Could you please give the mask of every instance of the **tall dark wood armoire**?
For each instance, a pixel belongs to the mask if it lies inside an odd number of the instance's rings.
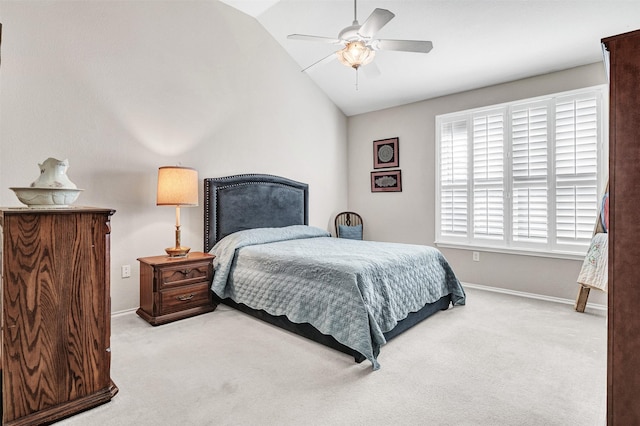
[[[2,261],[1,265],[2,275],[2,353],[2,425],[31,425],[48,423],[111,400],[118,389],[110,379],[110,218],[114,211],[109,209],[86,208],[36,209],[0,209]]]
[[[609,176],[610,190],[608,324],[608,357],[607,416],[609,425],[640,425],[640,419],[640,120],[640,30],[601,40],[609,53],[610,79],[610,127]]]

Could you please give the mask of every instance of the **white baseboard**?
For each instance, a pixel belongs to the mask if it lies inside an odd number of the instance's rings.
[[[466,282],[462,282],[464,288],[465,287],[472,288],[480,290],[493,292],[541,300],[564,304],[571,305],[575,304],[575,300],[573,300],[525,292],[477,284]],[[130,309],[114,312],[110,315],[113,317],[136,313],[137,308],[132,308]],[[586,307],[596,310],[606,311],[607,307],[606,305],[591,303],[588,302]]]
[[[111,313],[111,317],[115,317],[133,313],[135,313],[138,308],[130,308],[132,309],[128,309]]]
[[[511,295],[541,300],[570,305],[574,305],[576,301],[568,299],[531,293],[501,288],[482,285],[466,282],[462,282],[463,287],[473,288],[475,289],[494,292]],[[591,303],[588,302],[586,306],[592,309],[606,311],[607,307],[606,305]]]

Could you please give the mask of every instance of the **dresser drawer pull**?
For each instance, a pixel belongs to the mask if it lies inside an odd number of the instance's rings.
[[[186,275],[189,275],[191,273],[192,269],[186,269],[182,271],[181,270],[182,274]]]
[[[187,301],[193,299],[194,295],[194,293],[190,293],[192,294],[186,295],[177,296],[176,298],[181,301]]]

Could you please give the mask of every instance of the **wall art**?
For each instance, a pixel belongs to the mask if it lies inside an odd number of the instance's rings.
[[[399,137],[373,141],[373,147],[374,169],[397,167],[399,167]]]
[[[402,192],[401,170],[393,170],[391,171],[385,171],[371,172],[371,192]]]

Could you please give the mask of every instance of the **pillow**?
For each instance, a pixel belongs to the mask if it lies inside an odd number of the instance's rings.
[[[362,225],[351,226],[343,225],[339,225],[339,237],[348,239],[361,240],[363,239],[363,234]]]

